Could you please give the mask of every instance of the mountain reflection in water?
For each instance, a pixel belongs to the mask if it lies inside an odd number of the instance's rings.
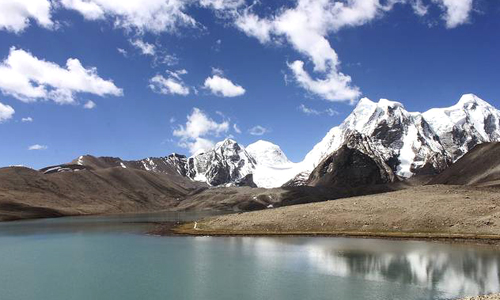
[[[369,249],[362,251],[358,250],[334,249],[313,246],[307,247],[308,255],[311,262],[322,272],[332,275],[345,277],[358,276],[368,280],[379,280],[390,281],[421,286],[430,290],[438,290],[454,295],[474,295],[497,292],[500,290],[500,275],[499,270],[500,258],[496,255],[488,255],[484,252],[472,251],[450,251],[449,245],[444,249],[438,245],[423,245],[409,252],[382,252]],[[381,241],[372,241],[377,244]]]

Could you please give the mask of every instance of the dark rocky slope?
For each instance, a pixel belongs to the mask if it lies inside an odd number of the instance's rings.
[[[397,178],[389,165],[381,159],[376,150],[372,149],[370,138],[358,133],[352,133],[343,146],[320,162],[318,166],[312,171],[306,183],[307,186],[324,187],[352,188],[391,183],[397,181]]]
[[[484,186],[500,186],[500,143],[484,143],[476,146],[443,172],[431,180],[429,184],[467,185]]]

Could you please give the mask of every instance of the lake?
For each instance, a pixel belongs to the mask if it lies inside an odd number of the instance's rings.
[[[500,249],[484,246],[462,245],[414,241],[391,241],[375,239],[304,237],[161,237],[143,234],[152,226],[142,222],[161,221],[193,220],[205,215],[194,213],[158,213],[134,215],[79,217],[0,223],[0,299],[170,299],[230,300],[265,299],[377,299],[381,300],[398,299],[446,299],[500,291]]]

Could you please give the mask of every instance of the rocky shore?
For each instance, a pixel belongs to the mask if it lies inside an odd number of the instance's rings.
[[[318,203],[305,204],[266,210],[220,216],[181,225],[173,229],[166,230],[165,234],[171,233],[199,235],[328,235],[394,238],[416,238],[478,240],[497,243],[500,239],[500,190],[493,188],[485,188],[433,185],[427,186],[413,187],[405,190],[366,196],[348,198]],[[155,231],[156,235],[162,233],[161,228]]]

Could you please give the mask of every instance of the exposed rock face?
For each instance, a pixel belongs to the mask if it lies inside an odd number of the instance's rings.
[[[432,109],[424,113],[406,111],[401,103],[382,99],[377,104],[365,98],[360,100],[355,109],[342,124],[331,129],[322,141],[315,146],[307,155],[299,168],[297,178],[291,180],[288,184],[300,184],[304,175],[312,171],[323,159],[343,146],[354,131],[362,134],[370,139],[371,149],[376,150],[380,158],[400,177],[408,177],[421,174],[438,174],[476,145],[481,143],[488,142],[500,141],[500,111],[471,93],[461,97],[460,101],[452,107]]]
[[[382,160],[375,150],[371,149],[369,138],[363,136],[359,134],[353,134],[347,142],[342,147],[322,161],[313,171],[306,182],[309,186],[332,187],[355,187],[394,182],[397,178],[390,167]]]
[[[370,147],[383,161],[389,165],[396,174],[402,177],[410,177],[418,172],[424,165],[428,165],[435,173],[442,171],[450,162],[448,155],[440,143],[439,138],[420,114],[407,112],[401,103],[391,101],[383,99],[376,103],[364,98],[358,104],[351,115],[339,126],[332,129],[327,135],[305,158],[305,165],[316,165],[315,161],[322,158],[340,148],[350,139],[351,135],[359,133],[369,138]]]
[[[254,158],[241,146],[233,140],[227,139],[219,143],[212,149],[188,158],[184,155],[174,154],[164,157],[152,157],[135,161],[127,161],[112,157],[105,157],[81,156],[67,165],[54,166],[53,168],[59,167],[60,171],[67,170],[69,165],[77,166],[75,168],[87,168],[96,169],[117,167],[148,171],[161,174],[180,175],[195,181],[204,182],[212,186],[232,184],[238,185],[255,186],[252,176],[248,177],[248,175],[253,173],[256,163]],[[54,168],[51,172],[57,172]]]
[[[239,181],[252,172],[256,164],[254,158],[250,156],[246,150],[233,140],[227,139],[222,142],[218,143],[214,148],[208,151],[189,158],[187,164],[187,176],[195,180],[206,182],[212,186],[216,186]]]

